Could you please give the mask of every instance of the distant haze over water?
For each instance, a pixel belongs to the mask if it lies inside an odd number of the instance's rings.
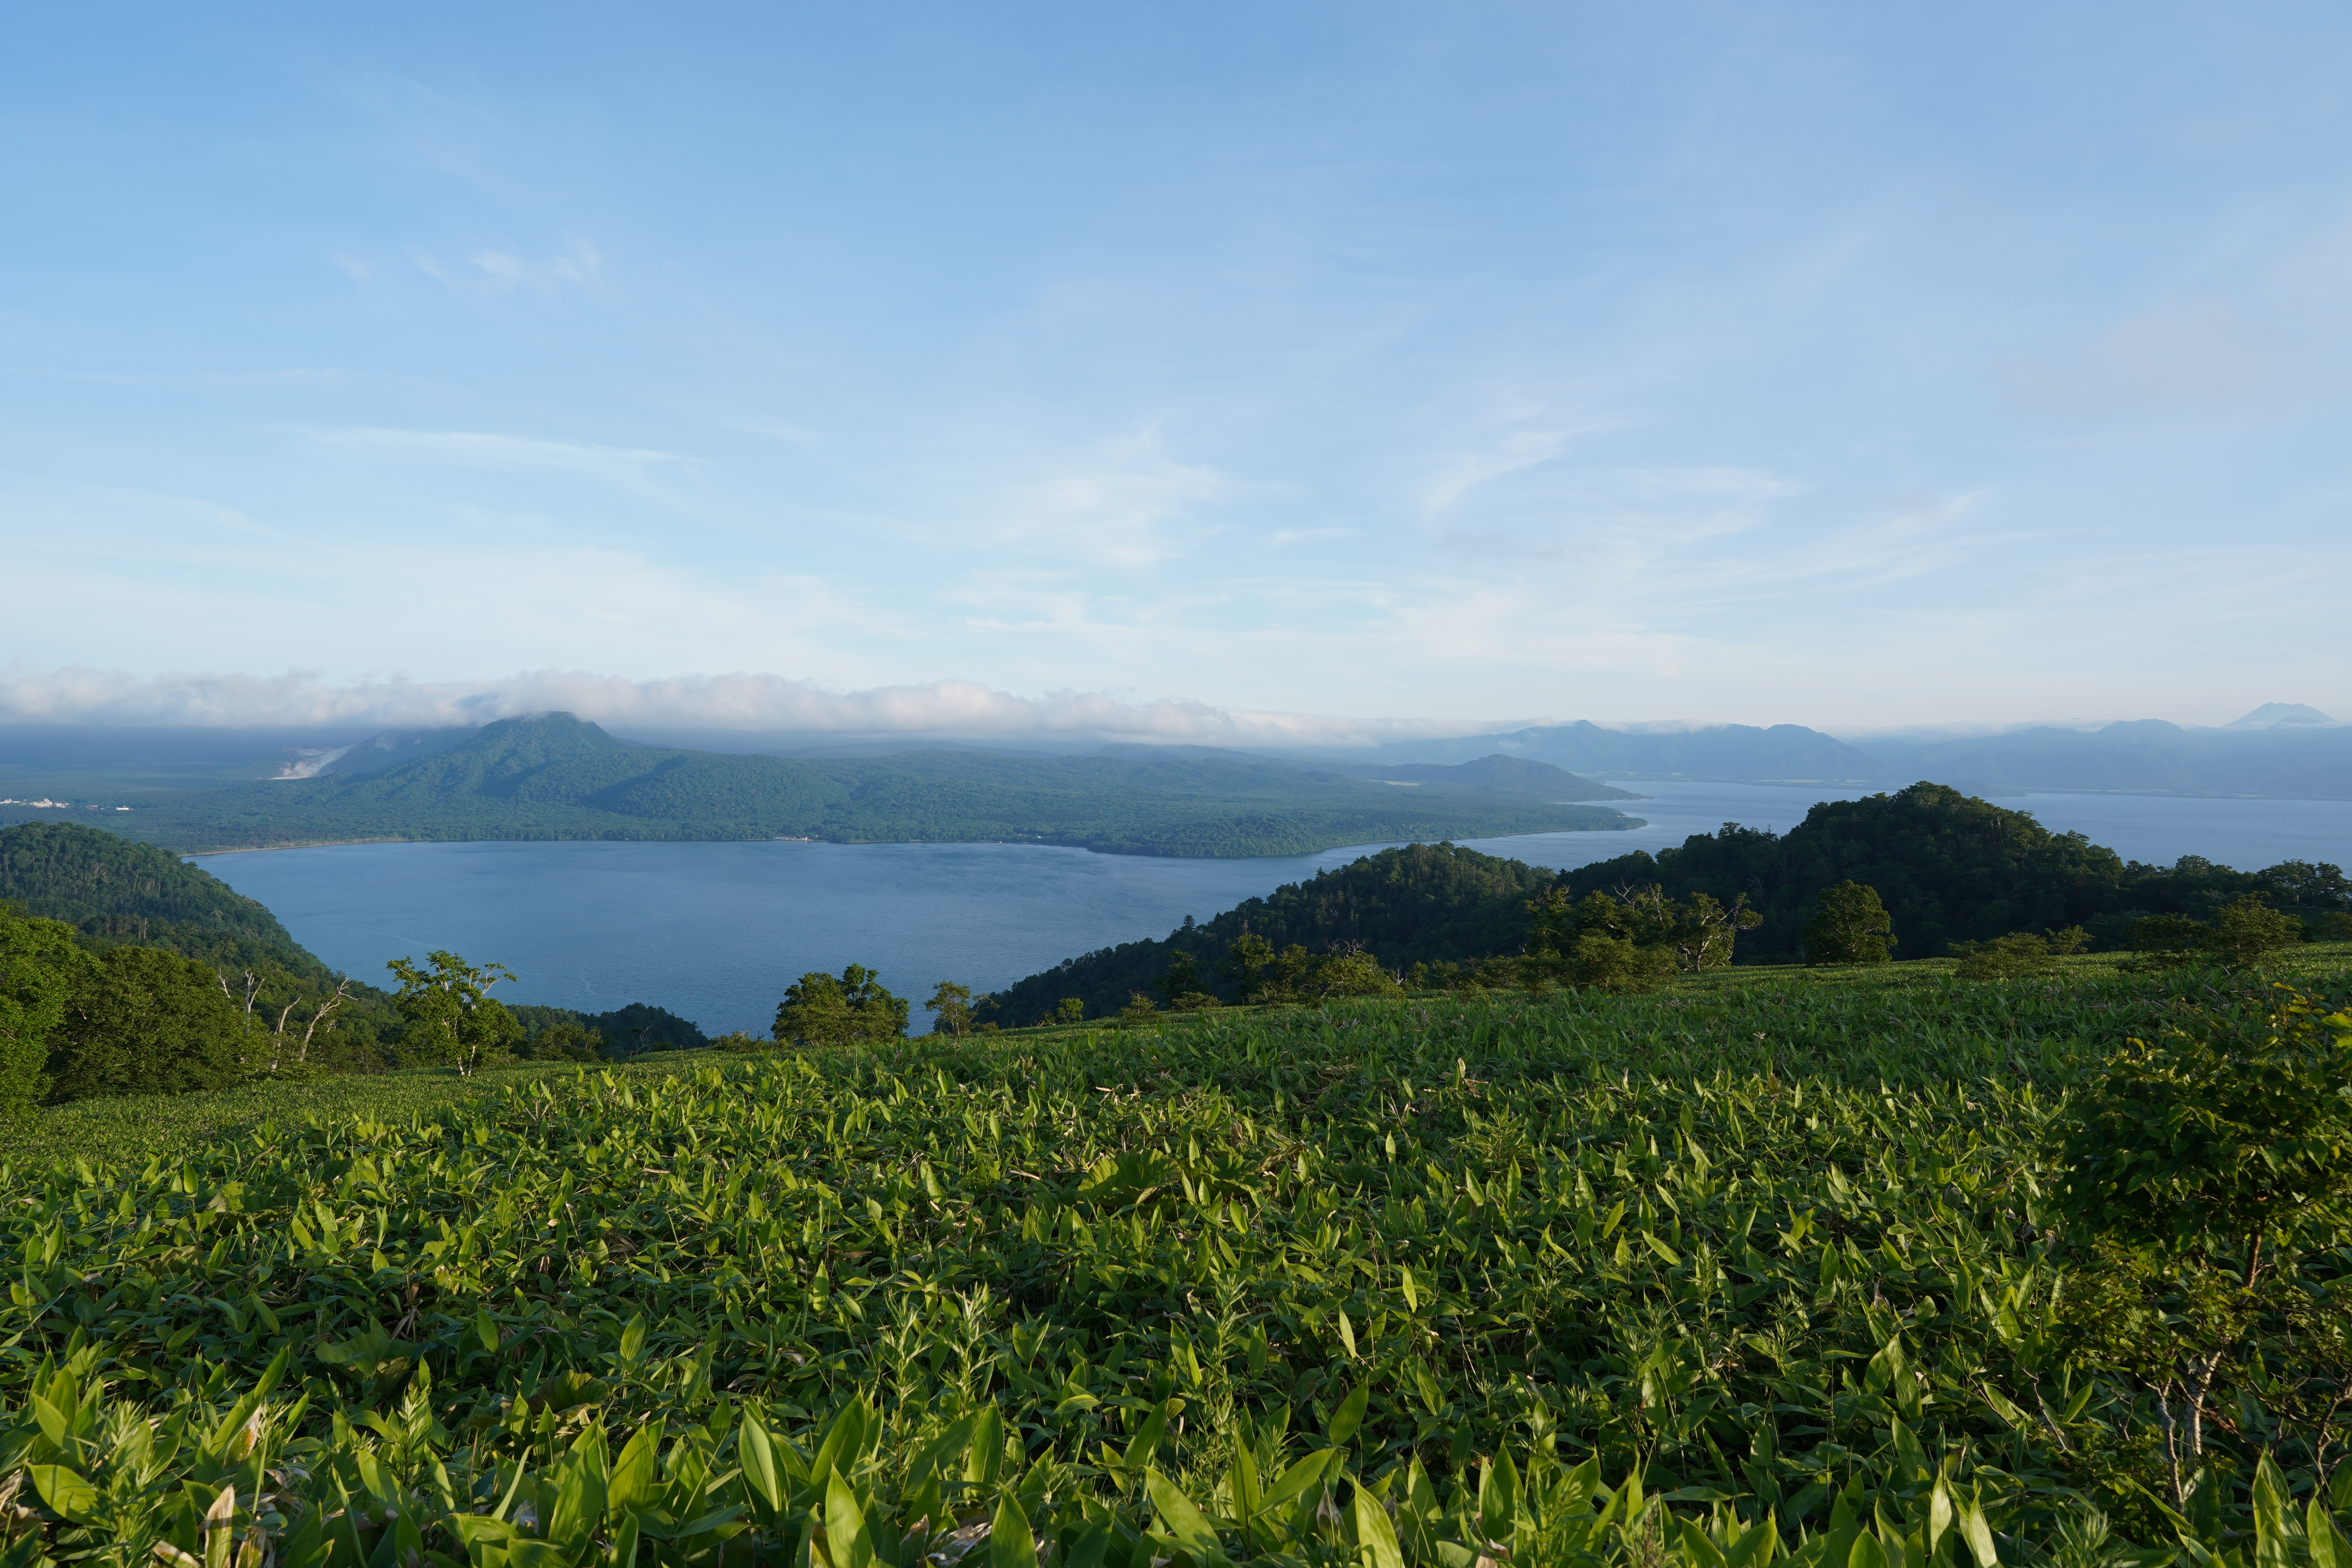
[[[1202,921],[1251,897],[1353,860],[1377,845],[1275,859],[1211,860],[1108,856],[1071,849],[997,844],[843,846],[799,843],[479,842],[364,845],[203,857],[205,868],[269,907],[298,939],[331,965],[374,984],[386,980],[385,961],[443,948],[516,971],[507,999],[602,1011],[635,1000],[672,1008],[714,1033],[736,1027],[764,1033],[784,987],[806,971],[864,962],[919,1004],[942,977],[989,991],[1095,948],[1166,933],[1188,914]],[[2131,858],[2167,864],[2189,852],[2248,870],[2292,858],[2352,863],[2352,802],[2209,799],[2053,794],[2000,797],[2055,831],[2079,830]],[[1650,826],[1627,832],[1552,834],[1471,842],[1472,847],[1557,868],[1669,846],[1732,820],[1787,832],[1817,801],[1866,793],[1788,786],[1643,782],[1628,784],[1653,798],[1622,805]]]

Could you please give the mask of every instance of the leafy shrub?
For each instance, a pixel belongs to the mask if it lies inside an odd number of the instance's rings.
[[[2204,945],[2222,963],[2240,967],[2251,967],[2302,939],[2302,921],[2271,908],[2258,896],[2250,894],[2225,904],[2214,915],[2211,933]]]
[[[884,989],[876,972],[852,963],[838,978],[821,973],[809,973],[788,989],[771,1030],[775,1040],[821,1047],[894,1039],[905,1035],[910,1011],[909,1003]]]
[[[1564,973],[1572,984],[1612,990],[1635,990],[1651,988],[1675,971],[1673,953],[1662,948],[1643,948],[1628,938],[1596,931],[1579,934]]]
[[[454,1065],[461,1077],[469,1076],[526,1037],[524,1026],[503,1004],[488,996],[489,989],[500,981],[513,981],[514,975],[501,965],[473,966],[453,952],[435,950],[422,967],[405,959],[394,959],[386,965],[403,984],[394,1001],[404,1020],[400,1047],[410,1060]]]
[[[1398,980],[1368,952],[1355,951],[1328,955],[1314,968],[1311,984],[1318,994],[1325,998],[1400,996],[1403,990]]]
[[[1962,979],[1990,981],[2021,978],[2054,970],[2056,958],[2077,949],[2088,936],[2078,927],[2053,933],[2015,932],[1980,942],[1951,942],[1951,952],[1960,960],[1957,973]]]
[[[2304,922],[2272,908],[2259,895],[2248,894],[2220,907],[2210,923],[2174,913],[2139,919],[2131,926],[2127,939],[2133,947],[2154,957],[2159,963],[2184,963],[2199,952],[2231,967],[2252,967],[2303,939]]]
[[[2352,1016],[2284,988],[2266,1016],[2197,1015],[2147,1041],[2134,1039],[2068,1113],[2056,1159],[2061,1210],[2092,1258],[2071,1312],[2075,1325],[2155,1394],[2165,1429],[2165,1479],[2177,1510],[2188,1510],[2207,1451],[2207,1424],[2234,1363],[2250,1395],[2257,1384],[2275,1426],[2301,1413],[2313,1416],[2306,1443],[2326,1447],[2328,1424],[2352,1379],[2352,1352],[2339,1310],[2315,1305],[2298,1268],[2307,1248],[2340,1238],[2333,1213],[2352,1188]],[[2314,1383],[2321,1384],[2318,1410],[2303,1412]]]
[[[1804,930],[1805,962],[1813,965],[1885,964],[1891,962],[1891,949],[1896,944],[1890,918],[1874,888],[1847,879],[1825,889],[1818,897],[1815,914]]]
[[[248,1046],[259,1043],[241,1008],[228,996],[217,973],[199,963],[157,949],[120,946],[79,968],[59,1024],[50,1038],[47,1067],[52,1100],[68,1100],[114,1095],[174,1094],[226,1087],[247,1074]]]
[[[46,1096],[48,1083],[45,1071],[50,1038],[63,1020],[67,1002],[79,976],[91,963],[76,945],[72,928],[58,921],[25,918],[8,906],[0,905],[0,1123],[21,1120]]]
[[[1727,907],[1706,892],[1694,893],[1686,903],[1673,900],[1656,884],[1611,892],[1595,890],[1571,904],[1567,892],[1558,887],[1525,906],[1531,918],[1526,943],[1528,964],[1543,971],[1565,967],[1572,979],[1577,973],[1643,974],[1683,970],[1694,973],[1730,964],[1738,932],[1754,928],[1762,918],[1748,909],[1744,894]],[[1588,936],[1627,944],[1649,956],[1630,963],[1606,955],[1610,950],[1580,946]],[[1596,980],[1578,983],[1616,984],[1625,981]]]

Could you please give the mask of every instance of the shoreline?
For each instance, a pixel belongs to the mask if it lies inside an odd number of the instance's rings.
[[[192,850],[168,850],[181,859],[191,860],[219,856],[275,853],[279,851],[389,844],[441,845],[464,844],[804,844],[857,847],[921,845],[983,845],[1066,849],[1117,858],[1150,860],[1238,862],[1283,859],[1359,847],[1373,850],[1410,843],[1490,842],[1505,838],[1544,837],[1565,834],[1631,832],[1650,826],[1649,819],[1627,816],[1620,823],[1598,827],[1535,829],[1525,833],[1469,835],[1447,838],[1387,838],[1345,842],[1265,856],[1170,856],[1100,848],[1087,845],[1048,842],[1034,838],[840,840],[783,836],[751,838],[667,837],[661,838],[526,837],[414,838],[392,837],[308,841]]]

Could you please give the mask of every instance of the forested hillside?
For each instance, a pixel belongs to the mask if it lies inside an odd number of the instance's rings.
[[[1163,939],[1129,942],[1076,957],[997,993],[991,1014],[1007,1025],[1031,1025],[1066,997],[1081,997],[1090,1016],[1114,1011],[1135,992],[1152,993],[1179,952],[1194,956],[1201,977],[1213,992],[1231,994],[1235,986],[1216,973],[1235,942],[1245,933],[1262,938],[1277,950],[1297,943],[1318,955],[1359,943],[1388,966],[1461,961],[1517,951],[1527,924],[1524,904],[1552,882],[1552,872],[1441,842],[1391,848],[1241,904],[1204,923],[1189,923]]]
[[[560,712],[491,723],[460,745],[374,773],[276,781],[146,797],[134,812],[107,814],[107,829],[185,851],[374,839],[732,839],[803,837],[840,842],[1022,841],[1151,856],[1236,857],[1297,854],[1352,843],[1631,827],[1640,821],[1602,806],[1560,804],[1542,792],[1460,784],[1401,787],[1263,758],[1192,747],[1176,755],[1129,749],[1098,756],[1027,756],[946,749],[866,758],[788,759],[637,746]]]
[[[239,968],[270,964],[304,976],[324,975],[327,966],[298,944],[268,908],[162,848],[76,824],[37,823],[0,829],[0,903],[15,903],[29,915],[68,922],[90,949],[130,944],[164,949],[206,963]]]
[[[1549,763],[1497,753],[1458,763],[1408,763],[1382,764],[1352,763],[1334,766],[1330,771],[1394,784],[1481,789],[1541,795],[1551,800],[1579,802],[1638,799],[1634,793],[1589,780]]]
[[[0,830],[0,1078],[10,1061],[47,1079],[40,1097],[54,1101],[123,1093],[176,1093],[260,1079],[289,1080],[323,1073],[377,1072],[430,1058],[404,1033],[409,1021],[388,990],[335,973],[296,942],[267,908],[163,849],[76,824],[33,824]],[[600,1059],[708,1043],[693,1022],[643,1003],[592,1016],[551,1007],[516,1007],[528,1037],[511,1043],[516,1054]],[[0,1084],[0,1117],[9,1098]]]
[[[1637,852],[1558,874],[1444,844],[1384,851],[1153,941],[1133,942],[1073,958],[998,993],[994,1015],[1007,1024],[1031,1024],[1066,997],[1082,998],[1091,1015],[1115,1009],[1134,992],[1152,993],[1180,952],[1192,955],[1206,989],[1232,1001],[1229,953],[1244,931],[1319,954],[1360,942],[1390,968],[1518,954],[1528,929],[1528,901],[1555,887],[1573,898],[1658,886],[1677,901],[1703,893],[1727,906],[1744,897],[1763,923],[1737,936],[1737,962],[1785,964],[1801,959],[1801,933],[1822,890],[1848,879],[1875,888],[1893,920],[1896,958],[1942,957],[1952,943],[2083,924],[2097,947],[2120,947],[2140,916],[2174,913],[2204,919],[2227,901],[2251,894],[2317,927],[2352,915],[2352,884],[2336,867],[2294,860],[2252,874],[2187,856],[2169,868],[2131,863],[2078,834],[2053,835],[2029,816],[1930,783],[1895,794],[1818,805],[1786,836],[1732,824],[1655,854]]]
[[[2204,916],[2230,899],[2255,892],[2284,910],[2306,916],[2339,914],[2352,906],[2352,887],[2336,868],[2294,861],[2249,874],[2189,856],[2168,868],[2130,862],[2079,834],[2053,834],[2026,813],[2003,808],[1943,785],[1921,782],[1897,793],[1813,805],[1802,823],[1783,836],[1732,824],[1656,855],[1640,852],[1577,868],[1561,880],[1572,895],[1658,883],[1677,900],[1703,892],[1726,903],[1743,896],[1765,919],[1738,941],[1742,962],[1791,962],[1801,955],[1802,929],[1822,889],[1848,879],[1875,888],[1893,920],[1898,958],[1939,956],[1949,943],[2081,924],[2105,945],[2117,945],[2133,920],[2151,912]]]

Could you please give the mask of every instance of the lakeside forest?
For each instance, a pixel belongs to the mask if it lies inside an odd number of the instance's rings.
[[[1496,756],[1452,765],[1391,768],[1375,777],[1211,748],[1124,746],[1089,756],[1037,756],[962,750],[907,751],[883,756],[793,758],[695,751],[631,743],[564,712],[497,721],[446,739],[440,748],[375,772],[166,789],[94,780],[97,826],[184,853],[356,841],[818,839],[841,843],[1006,841],[1181,858],[1297,855],[1355,843],[1639,827],[1641,819],[1594,803],[1634,797],[1542,763]]]
[[[811,1568],[1211,1568],[1244,1563],[1443,1568],[1566,1563],[2324,1564],[2352,1561],[2352,888],[2332,865],[2143,867],[1957,792],[1927,785],[1817,810],[1786,836],[1724,831],[1561,876],[1437,843],[1383,852],[1169,936],[1086,956],[985,998],[931,990],[939,1032],[908,1039],[907,977],[808,974],[783,990],[771,1037],[670,1042],[496,1003],[495,955],[436,954],[380,991],[324,972],[262,909],[162,851],[82,828],[0,831],[8,1040],[138,988],[89,978],[173,962],[242,1020],[241,1079],[160,1098],[55,1103],[0,1142],[0,1245],[19,1261],[0,1323],[0,1547],[8,1562],[285,1564],[805,1563]]]

